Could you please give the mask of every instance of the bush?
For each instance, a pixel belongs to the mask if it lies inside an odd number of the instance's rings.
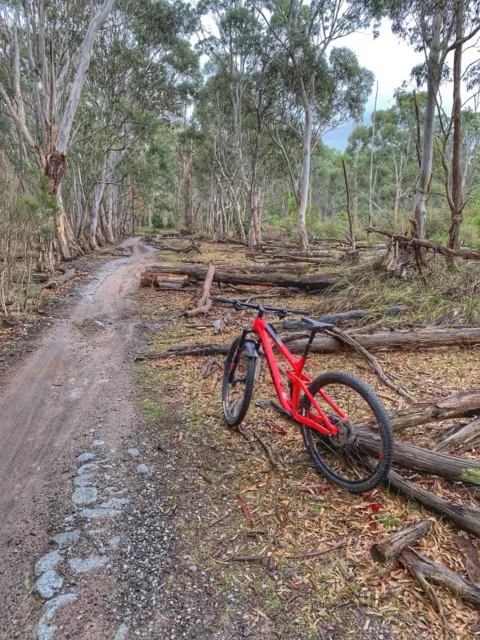
[[[158,215],[157,213],[152,215],[152,227],[155,229],[164,229],[165,227],[164,220],[163,222],[163,218],[159,213]]]

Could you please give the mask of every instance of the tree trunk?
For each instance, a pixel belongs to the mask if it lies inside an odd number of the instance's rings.
[[[453,207],[451,211],[451,225],[449,230],[448,247],[454,250],[459,250],[460,246],[459,236],[462,219],[463,201],[462,176],[461,163],[462,144],[461,133],[461,111],[462,107],[461,98],[462,64],[462,51],[463,47],[461,43],[463,36],[463,22],[464,0],[456,0],[455,7],[456,35],[456,40],[460,41],[454,51],[453,78],[453,105],[452,109],[453,129],[452,174],[452,201]]]
[[[313,121],[312,109],[304,84],[303,80],[300,76],[299,83],[301,88],[304,113],[303,153],[302,164],[302,171],[298,196],[297,219],[297,230],[299,237],[299,245],[301,250],[308,250],[308,235],[306,227],[306,213],[308,201],[310,178],[311,156],[311,144]]]
[[[114,193],[114,189],[115,185],[109,184],[107,188],[107,206],[105,214],[106,224],[106,236],[108,244],[115,244],[115,236],[113,226],[113,222],[115,215]]]
[[[215,270],[215,266],[210,262],[208,269],[205,280],[204,285],[203,293],[201,298],[198,304],[198,307],[193,310],[188,311],[184,314],[190,317],[209,312],[212,306],[212,300],[210,292],[213,281]]]
[[[348,180],[346,166],[345,161],[342,157],[342,161],[344,177],[346,193],[346,205],[349,224],[350,238],[352,249],[355,250],[355,237],[353,221],[350,206],[350,196]]]
[[[396,189],[394,207],[394,225],[397,229],[398,219],[399,206],[401,194],[401,182],[397,180],[396,185]]]
[[[420,239],[425,239],[426,205],[432,171],[435,109],[441,72],[440,65],[440,52],[441,34],[444,14],[444,10],[439,3],[433,21],[433,36],[428,59],[427,98],[425,109],[425,115],[423,135],[423,143],[420,172],[415,190],[413,206],[416,236]]]
[[[192,230],[192,221],[193,223],[192,206],[191,181],[191,167],[192,157],[187,151],[183,158],[183,177],[184,199],[184,216],[186,228],[190,233]]]
[[[396,532],[384,538],[370,547],[370,552],[374,561],[379,562],[384,562],[395,557],[414,542],[426,534],[431,524],[428,519]]]
[[[378,94],[378,83],[377,81],[374,109],[372,127],[371,149],[370,156],[370,168],[369,191],[369,208],[368,223],[368,227],[371,227],[373,223],[373,168],[374,150],[375,132],[376,114]]]

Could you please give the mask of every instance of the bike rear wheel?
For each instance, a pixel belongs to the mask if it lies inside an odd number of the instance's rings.
[[[253,393],[255,374],[255,358],[248,355],[244,345],[240,347],[241,337],[239,336],[233,342],[227,355],[225,363],[222,390],[222,400],[224,417],[226,422],[229,426],[238,426],[244,419],[249,407]]]
[[[307,450],[315,464],[317,470],[332,482],[353,493],[361,493],[371,490],[386,479],[391,466],[393,451],[393,435],[391,425],[386,411],[379,399],[370,387],[356,377],[344,372],[330,372],[318,376],[309,386],[309,391],[323,411],[338,428],[337,436],[325,436],[313,428],[302,424],[302,433]],[[318,415],[307,395],[303,397],[301,410],[304,416]],[[325,400],[319,392],[324,392],[349,418],[342,418]],[[362,428],[361,424],[374,429],[377,436],[372,446],[372,440],[362,436]]]

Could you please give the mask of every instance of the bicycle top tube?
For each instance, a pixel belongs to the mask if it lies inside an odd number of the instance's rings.
[[[254,304],[235,299],[230,299],[222,297],[216,297],[212,300],[224,304],[230,304],[238,310],[243,308],[248,309],[254,309],[259,312],[260,318],[265,312],[269,312],[277,314],[281,316],[285,316],[289,314],[296,315],[310,315],[309,311],[279,307],[269,306],[261,304]]]

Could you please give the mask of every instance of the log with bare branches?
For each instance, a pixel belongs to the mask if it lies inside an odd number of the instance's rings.
[[[370,227],[368,231],[386,236],[401,243],[408,244],[430,250],[435,253],[438,253],[449,259],[457,257],[467,260],[478,261],[480,260],[480,251],[471,249],[458,250],[454,250],[436,243],[431,243],[425,240],[397,234],[388,230],[374,227]]]
[[[327,334],[338,338],[348,345],[352,346],[354,350],[371,363],[374,372],[387,387],[406,399],[410,402],[415,402],[415,398],[403,387],[394,383],[384,372],[378,360],[366,349],[352,336],[339,329],[338,327],[333,327],[331,331],[327,331]]]
[[[398,431],[414,426],[456,418],[471,417],[480,415],[480,389],[475,388],[466,390],[441,398],[436,398],[421,402],[416,403],[404,409],[397,411],[390,415],[390,420],[394,431]]]
[[[476,419],[463,427],[437,444],[434,450],[439,452],[462,451],[467,451],[480,443],[480,419]]]
[[[425,536],[431,524],[429,520],[424,520],[394,533],[373,544],[370,548],[371,555],[374,561],[379,562],[384,562],[398,556],[405,548],[409,546],[418,539]]]
[[[399,556],[400,562],[406,567],[424,588],[425,582],[432,583],[447,589],[454,593],[459,598],[480,609],[480,590],[478,586],[468,580],[445,566],[432,560],[413,550],[404,550]]]

